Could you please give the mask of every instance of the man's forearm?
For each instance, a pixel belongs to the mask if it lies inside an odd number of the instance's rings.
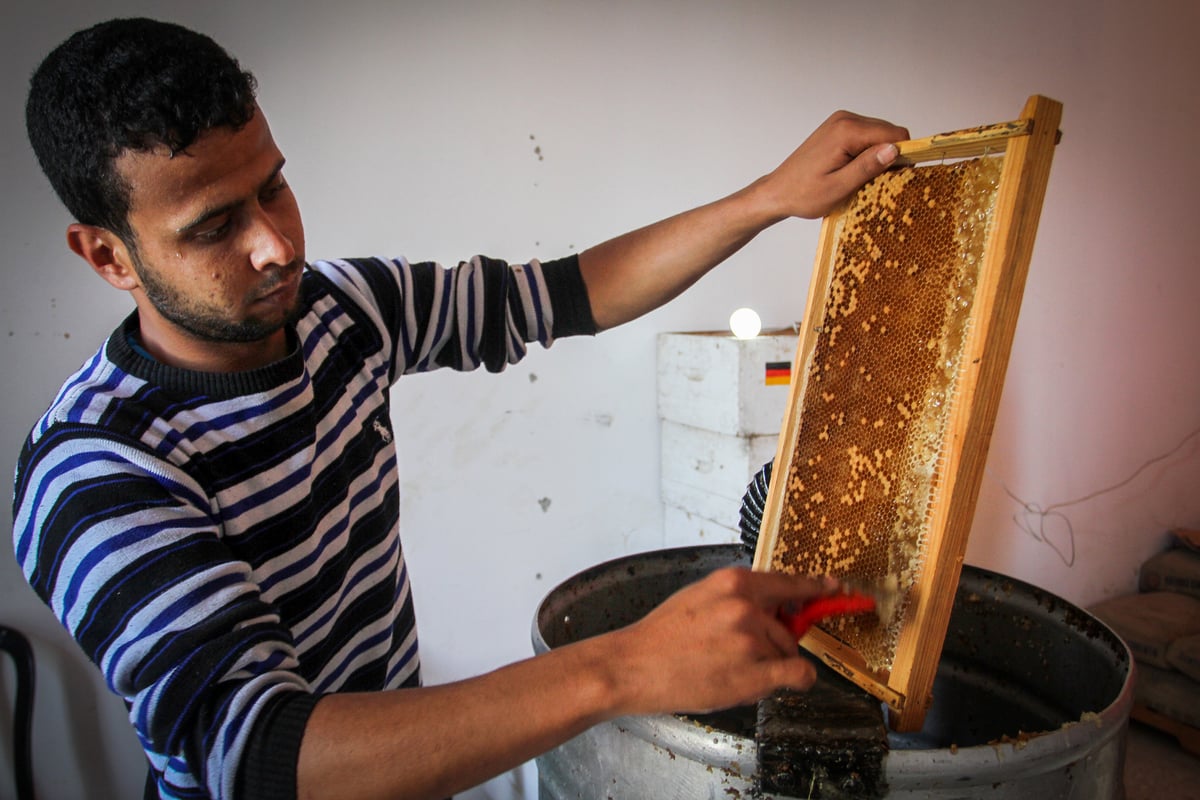
[[[761,231],[786,217],[822,217],[894,160],[897,150],[891,143],[908,138],[906,129],[885,122],[840,111],[829,118],[775,170],[732,195],[593,247],[580,254],[580,269],[586,283],[596,323],[601,330],[626,322],[667,302],[753,239]]]
[[[620,236],[583,251],[579,258],[580,271],[587,285],[594,318],[600,331],[631,320],[660,306],[677,296],[714,267],[739,250],[766,227],[779,220],[756,209],[752,186],[733,195]]]
[[[322,697],[311,715],[301,746],[297,780],[299,798],[443,798],[509,770],[577,734],[601,720],[618,705],[615,689],[595,642],[584,642],[474,678],[444,686]]]
[[[807,688],[816,677],[812,665],[799,656],[793,636],[775,616],[782,603],[797,603],[835,588],[833,584],[777,573],[755,573],[742,569],[725,569],[679,591],[645,617],[627,627],[563,647],[476,678],[444,686],[360,694],[330,695],[320,699],[308,720],[300,750],[296,781],[301,798],[440,798],[469,787],[512,768],[605,720],[628,714],[707,711],[751,702],[780,687]]]

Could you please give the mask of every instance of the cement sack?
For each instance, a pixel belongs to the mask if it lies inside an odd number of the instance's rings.
[[[1142,566],[1139,573],[1139,589],[1144,592],[1159,592],[1164,591],[1181,593],[1200,598],[1200,553],[1183,547],[1177,547],[1161,553],[1147,560]]]
[[[1171,643],[1166,652],[1166,659],[1169,665],[1195,681],[1200,682],[1200,635],[1193,635],[1180,638]],[[1196,689],[1200,693],[1200,683]]]
[[[1172,592],[1155,592],[1143,594],[1126,595],[1101,602],[1090,609],[1094,615],[1114,630],[1129,646],[1138,662],[1166,669],[1172,668],[1167,659],[1167,650],[1174,641],[1200,632],[1200,598]]]

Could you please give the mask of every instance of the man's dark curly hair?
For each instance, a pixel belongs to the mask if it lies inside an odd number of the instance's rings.
[[[132,244],[133,233],[128,223],[130,189],[115,171],[114,162],[125,150],[148,151],[165,145],[173,155],[184,151],[205,131],[222,127],[240,130],[255,114],[256,80],[211,38],[177,25],[148,19],[119,19],[105,22],[74,34],[49,54],[32,76],[26,108],[27,132],[39,162],[58,196],[78,222],[107,228]]]

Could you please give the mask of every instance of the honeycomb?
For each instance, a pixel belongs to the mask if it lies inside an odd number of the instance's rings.
[[[1002,155],[891,171],[867,184],[851,201],[834,232],[836,242],[823,314],[814,326],[815,340],[806,371],[797,442],[786,475],[772,568],[793,573],[836,576],[895,590],[898,602],[889,605],[884,619],[868,616],[846,617],[821,625],[823,630],[857,650],[872,670],[891,669],[910,591],[919,577],[929,534],[932,503],[944,466],[947,446],[945,438],[973,310],[977,281],[989,230],[1003,159]]]

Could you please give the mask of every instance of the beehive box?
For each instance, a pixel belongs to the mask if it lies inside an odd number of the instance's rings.
[[[657,401],[659,418],[695,428],[734,436],[779,435],[779,422],[787,403],[790,371],[798,337],[797,332],[791,328],[766,331],[751,339],[738,339],[726,332],[688,332],[659,334],[657,344]]]
[[[681,546],[739,541],[738,513],[748,482],[763,464],[775,456],[781,419],[787,402],[792,360],[798,336],[793,328],[771,330],[750,339],[738,339],[723,331],[666,333],[658,337],[658,402],[661,438],[661,495],[664,506],[664,545]]]
[[[663,545],[668,548],[689,547],[700,545],[735,544],[740,541],[741,535],[738,529],[729,527],[728,520],[724,524],[707,518],[699,514],[671,504],[663,504],[663,520],[664,528]]]
[[[661,420],[661,493],[664,504],[681,509],[734,530],[738,527],[739,509],[748,484],[762,465],[775,457],[778,434],[738,436],[697,428],[668,420]]]
[[[887,618],[851,617],[812,629],[800,644],[890,706],[892,727],[904,731],[920,729],[928,706],[984,466],[1061,115],[1060,104],[1035,95],[1017,120],[900,144],[900,166],[873,180],[824,222],[796,356],[794,374],[754,567],[806,574],[832,574],[895,591],[899,600]]]

